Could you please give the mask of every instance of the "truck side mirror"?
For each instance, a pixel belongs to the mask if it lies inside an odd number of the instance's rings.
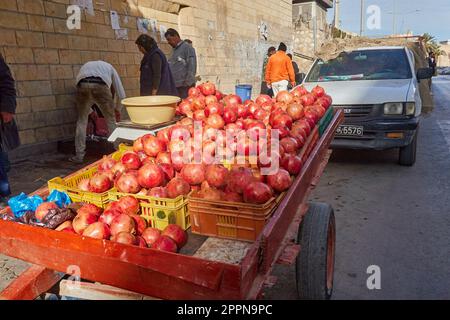
[[[431,68],[419,68],[417,72],[417,78],[419,82],[423,79],[428,79],[432,78],[433,74],[433,69]]]

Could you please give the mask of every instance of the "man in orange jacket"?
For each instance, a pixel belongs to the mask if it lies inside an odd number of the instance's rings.
[[[275,98],[280,91],[287,91],[290,82],[295,87],[295,75],[294,70],[291,59],[286,55],[287,47],[284,43],[280,43],[277,53],[271,56],[268,63],[265,76],[268,87],[273,89],[274,94]]]

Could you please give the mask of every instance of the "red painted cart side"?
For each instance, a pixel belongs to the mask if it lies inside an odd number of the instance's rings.
[[[150,296],[167,299],[249,299],[258,297],[274,265],[283,253],[285,245],[289,244],[294,230],[301,221],[301,217],[306,211],[307,198],[328,160],[328,148],[337,127],[343,120],[343,111],[337,111],[329,127],[317,144],[299,176],[258,239],[253,244],[240,265],[234,265],[209,261],[193,257],[128,246],[107,241],[102,241],[6,221],[0,221],[0,251],[4,254],[44,267],[36,270],[36,278],[44,279],[40,286],[21,277],[11,284],[0,296],[8,299],[21,298],[28,298],[41,293],[59,280],[49,275],[53,270],[66,273],[69,267],[78,266],[81,271],[81,278],[106,284]],[[42,189],[37,192],[45,195],[46,190]],[[12,286],[21,289],[12,291]],[[15,296],[13,292],[22,292]]]

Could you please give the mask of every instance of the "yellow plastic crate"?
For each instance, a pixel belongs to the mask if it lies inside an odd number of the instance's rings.
[[[89,179],[95,175],[98,171],[98,167],[93,167],[89,169],[82,169],[69,178],[65,178],[57,177],[52,179],[48,181],[48,187],[50,192],[56,190],[67,193],[73,202],[82,202],[91,203],[101,208],[105,208],[109,202],[109,196],[108,191],[103,193],[95,193],[82,191],[78,187],[79,182],[84,179]],[[109,156],[118,162],[124,153],[130,149],[123,144],[118,151]]]
[[[163,230],[170,224],[176,224],[185,230],[189,229],[191,225],[190,221],[190,217],[188,209],[188,197],[180,196],[175,199],[166,199],[118,192],[115,188],[109,191],[109,200],[112,202],[117,201],[121,198],[127,196],[132,196],[139,200],[141,211],[141,216],[146,219],[150,226],[158,229]]]

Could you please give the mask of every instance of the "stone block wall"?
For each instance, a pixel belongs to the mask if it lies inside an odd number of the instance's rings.
[[[15,77],[18,95],[17,119],[24,147],[49,143],[72,138],[75,132],[76,110],[74,97],[76,76],[80,67],[87,61],[101,59],[114,65],[122,78],[127,96],[139,95],[139,66],[142,57],[133,42],[140,34],[137,27],[138,17],[157,19],[158,25],[178,29],[183,37],[192,39],[198,55],[199,74],[204,81],[214,81],[223,92],[233,92],[236,83],[250,83],[255,87],[254,93],[259,93],[262,65],[267,48],[283,40],[292,48],[292,5],[290,0],[223,1],[219,0],[111,0],[93,1],[95,15],[91,16],[83,10],[80,30],[69,30],[66,25],[68,16],[67,8],[74,0],[0,0],[0,52],[10,66]],[[115,10],[120,14],[120,26],[128,30],[128,40],[117,39],[111,27],[110,10]],[[171,49],[158,32],[148,34],[154,36],[165,53],[169,56]],[[259,27],[263,21],[268,27],[268,37],[265,41],[260,34]]]

